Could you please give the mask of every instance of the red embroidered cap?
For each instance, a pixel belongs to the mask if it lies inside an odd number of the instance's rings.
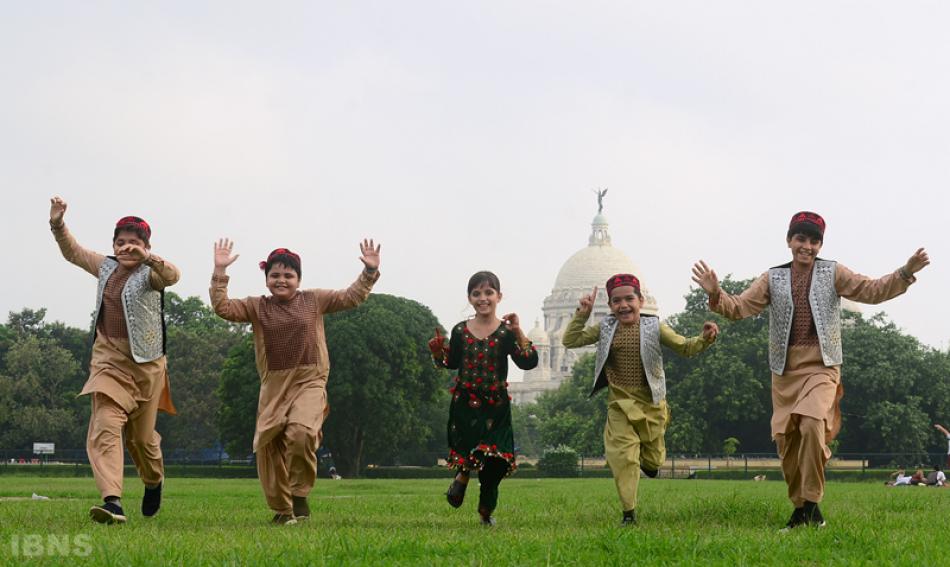
[[[630,286],[634,287],[639,294],[640,290],[640,283],[637,277],[631,274],[616,274],[608,279],[606,283],[606,287],[608,295],[617,287]]]
[[[149,224],[141,218],[136,216],[125,216],[118,220],[115,227],[117,229],[123,229],[129,227],[137,227],[144,231],[148,240],[151,236],[151,230]]]
[[[795,229],[801,227],[801,225],[811,225],[818,233],[822,238],[825,231],[826,225],[825,221],[821,216],[816,213],[808,211],[802,211],[793,215],[789,224],[789,235],[790,235],[795,233]]]

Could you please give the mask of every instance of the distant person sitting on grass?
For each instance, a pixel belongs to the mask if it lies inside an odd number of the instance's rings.
[[[891,474],[891,480],[885,482],[886,485],[891,486],[910,486],[912,477],[906,474],[904,467],[900,467],[896,472]]]
[[[924,483],[924,484],[928,486],[932,486],[943,487],[946,483],[946,478],[945,474],[941,469],[939,464],[934,466],[933,471],[928,474]]]
[[[82,247],[67,229],[63,218],[68,204],[58,196],[51,200],[49,224],[63,257],[98,279],[95,314],[93,318],[94,336],[88,378],[79,395],[91,395],[92,403],[86,447],[94,478],[105,503],[90,508],[90,515],[94,521],[105,524],[124,523],[127,519],[121,504],[124,470],[123,441],[145,486],[141,509],[143,516],[154,516],[160,508],[164,470],[163,458],[160,446],[161,437],[155,429],[157,412],[176,413],[170,397],[165,349],[164,289],[179,281],[180,273],[177,268],[151,251],[151,228],[143,219],[133,216],[121,217],[114,228],[112,255],[104,255]]]
[[[912,485],[922,485],[926,484],[926,476],[924,472],[922,467],[918,466],[911,478],[910,483]]]
[[[690,357],[702,352],[715,342],[719,329],[715,323],[705,322],[701,336],[685,338],[654,316],[640,313],[644,302],[639,280],[633,274],[615,274],[606,283],[610,313],[599,324],[585,327],[597,297],[597,288],[589,295],[582,297],[575,315],[566,328],[562,341],[566,348],[576,348],[597,343],[597,349],[592,396],[603,388],[609,388],[607,418],[604,431],[605,455],[614,478],[623,513],[621,525],[635,525],[638,484],[641,470],[649,477],[656,477],[666,458],[665,433],[670,417],[666,399],[666,389],[661,344],[682,356]]]

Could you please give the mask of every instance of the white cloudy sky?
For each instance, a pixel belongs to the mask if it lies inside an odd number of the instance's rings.
[[[305,286],[342,288],[359,272],[357,241],[368,235],[383,243],[383,276],[376,290],[422,301],[448,326],[466,314],[465,285],[470,273],[487,267],[501,275],[506,308],[520,313],[529,328],[566,257],[585,245],[596,206],[592,187],[610,187],[606,202],[613,240],[639,265],[666,315],[682,309],[694,260],[704,257],[722,274],[750,277],[789,258],[783,236],[788,217],[798,209],[817,209],[829,223],[823,254],[863,273],[879,276],[899,266],[919,246],[926,246],[934,261],[910,292],[885,306],[900,327],[936,348],[948,346],[950,122],[950,6],[942,2],[740,2],[51,2],[4,2],[0,8],[0,234],[7,266],[0,284],[0,312],[46,306],[50,318],[85,327],[94,302],[94,279],[61,260],[46,227],[49,196],[60,193],[71,205],[66,220],[83,244],[108,251],[114,221],[125,214],[140,214],[154,225],[153,249],[182,268],[179,294],[206,297],[214,238],[232,236],[243,256],[231,269],[235,296],[265,292],[256,263],[273,247],[286,246],[302,253]]]

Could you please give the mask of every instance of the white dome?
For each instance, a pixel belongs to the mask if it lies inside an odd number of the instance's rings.
[[[591,289],[595,285],[603,289],[606,281],[611,276],[618,273],[631,273],[641,278],[640,271],[628,257],[620,250],[609,245],[594,245],[582,249],[574,254],[567,260],[558,273],[554,286],[555,289],[578,288]]]

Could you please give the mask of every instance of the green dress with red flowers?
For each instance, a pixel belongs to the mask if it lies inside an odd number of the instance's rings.
[[[511,410],[511,399],[507,390],[508,356],[520,369],[529,370],[537,366],[538,356],[535,348],[529,343],[525,349],[519,347],[515,335],[502,324],[492,333],[483,339],[473,336],[464,320],[452,329],[448,352],[444,359],[435,361],[441,366],[459,371],[450,390],[452,394],[448,423],[449,467],[467,470],[483,468],[486,458],[494,457],[504,459],[508,464],[509,475],[516,468]]]

